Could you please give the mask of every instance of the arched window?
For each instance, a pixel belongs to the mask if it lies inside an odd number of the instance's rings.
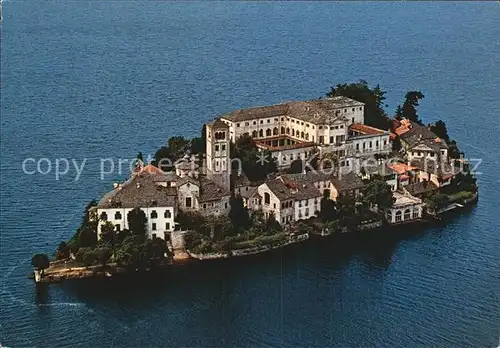
[[[290,134],[290,129],[288,126],[286,129],[286,134]]]
[[[285,127],[281,127],[281,134],[285,134]]]
[[[400,210],[398,210],[395,215],[395,220],[396,222],[400,222],[402,219],[402,214]]]
[[[118,220],[122,219],[122,215],[121,215],[120,211],[116,211],[115,216],[114,218],[116,219],[114,220]]]
[[[164,218],[171,218],[172,216],[171,212],[168,208],[167,210],[165,210],[164,214]]]
[[[303,140],[304,136],[304,132],[301,132],[300,135],[300,136]]]
[[[309,140],[309,135],[307,132],[305,135],[305,139],[308,140]]]
[[[259,137],[263,137],[264,135],[262,128],[259,132]]]
[[[295,131],[296,130],[292,129],[292,136],[295,136]]]
[[[270,194],[266,192],[264,194],[264,203],[266,204],[270,204]]]
[[[405,210],[404,213],[404,221],[412,219],[411,218],[411,213],[409,208]]]
[[[258,136],[258,133],[255,129],[252,133],[252,137],[255,138]]]
[[[267,129],[266,132],[266,136],[271,136],[272,132],[271,129]]]
[[[106,212],[102,212],[100,216],[100,219],[104,221],[107,221],[108,217]]]
[[[158,216],[157,212],[155,211],[157,210],[152,210],[150,215],[151,217],[151,219],[156,219]]]
[[[273,130],[273,135],[279,135],[279,131],[277,127],[276,126]]]

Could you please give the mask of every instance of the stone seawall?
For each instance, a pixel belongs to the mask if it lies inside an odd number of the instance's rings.
[[[297,236],[290,236],[287,240],[283,242],[243,249],[232,250],[227,252],[221,253],[216,253],[198,254],[188,251],[190,256],[195,259],[202,260],[225,259],[231,257],[238,257],[252,255],[261,253],[276,249],[285,247],[286,246],[304,241],[310,238],[309,233],[305,233]]]

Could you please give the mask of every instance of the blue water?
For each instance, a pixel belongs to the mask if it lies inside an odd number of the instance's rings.
[[[287,346],[496,347],[500,336],[500,287],[499,170],[500,5],[494,2],[316,3],[288,3],[108,1],[4,1],[1,31],[1,245],[0,342],[2,346],[109,346],[126,347],[149,346]],[[425,121],[445,119],[451,134],[470,158],[482,158],[478,205],[441,224],[400,233],[333,239],[243,260],[182,268],[153,279],[120,279],[104,282],[53,285],[37,294],[28,275],[33,252],[52,252],[60,240],[71,237],[86,203],[107,191],[112,183],[126,175],[116,171],[100,180],[99,157],[132,158],[140,151],[150,155],[172,135],[197,136],[203,122],[235,108],[322,96],[333,84],[363,79],[380,84],[387,92],[388,111],[392,112],[408,90],[419,89],[426,95],[418,110]],[[24,175],[21,162],[28,157],[88,160],[78,181],[74,168],[58,181],[53,174]]]

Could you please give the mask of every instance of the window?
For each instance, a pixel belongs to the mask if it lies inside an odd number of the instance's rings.
[[[215,145],[215,151],[219,151],[219,145]]]
[[[354,118],[352,118],[352,123],[355,123]]]
[[[339,128],[342,129],[344,128],[344,125],[340,125]]]
[[[413,211],[413,219],[418,219],[420,218],[419,214],[419,210],[417,209]]]
[[[339,129],[339,126],[334,126],[334,129]]]
[[[309,215],[309,208],[306,208],[305,211],[305,217],[308,217]]]
[[[304,132],[300,132],[302,133],[300,134],[302,139],[304,138]]]
[[[119,220],[122,219],[122,215],[121,215],[120,211],[117,211],[115,214],[115,220]]]
[[[359,107],[359,110],[362,110],[362,107]]]
[[[106,212],[102,212],[100,216],[100,219],[104,221],[107,221],[108,217]]]
[[[301,122],[301,125],[304,125],[304,122]]]
[[[264,194],[264,203],[266,204],[270,204],[270,194],[266,192]]]
[[[274,120],[275,123],[279,122],[279,120],[280,119],[276,118]]]
[[[226,145],[224,144],[221,145],[221,150],[224,151],[226,150]]]
[[[356,150],[359,150],[359,143],[356,143]]]
[[[170,224],[168,221],[165,225],[165,229],[168,230],[170,230]]]
[[[406,209],[404,213],[404,220],[407,221],[405,220],[410,220],[411,216],[410,218],[411,215],[409,214],[411,214],[410,209]]]
[[[282,122],[286,120],[285,119],[284,117],[281,117],[281,120]]]
[[[281,127],[281,134],[285,134],[285,127]]]
[[[267,119],[267,123],[270,123],[270,119]]]
[[[186,207],[192,207],[192,198],[190,197],[186,197],[185,202]]]
[[[273,206],[274,209],[276,209],[276,203],[274,203]]]
[[[274,128],[273,131],[273,135],[278,135],[279,133],[279,132],[278,128]]]
[[[348,112],[347,111],[347,109],[344,109],[344,113]]]
[[[259,135],[258,134],[256,130],[255,129],[252,133],[252,137],[255,138]]]
[[[249,122],[245,122],[245,126],[249,126]]]
[[[121,225],[120,224],[116,224],[115,226],[115,230],[117,231],[121,231]]]
[[[372,148],[372,141],[369,142],[369,147]]]
[[[321,129],[323,129],[323,126],[320,125],[318,128]]]
[[[259,132],[259,137],[263,137],[264,135],[262,128]]]
[[[236,126],[239,127],[240,127],[240,123],[237,123]]]
[[[396,222],[400,222],[402,219],[402,214],[400,210],[398,210],[395,215],[396,218],[395,219]]]
[[[256,121],[253,121],[253,125],[256,125]]]
[[[271,129],[267,129],[266,132],[266,136],[271,136],[272,132],[271,133]]]
[[[355,110],[355,108],[352,108],[353,113]]]
[[[263,124],[263,120],[260,120],[260,124]]]
[[[225,209],[229,208],[228,207],[228,203],[226,201],[224,205]]]
[[[157,237],[157,235],[153,233],[152,235],[152,239],[156,239]]]
[[[157,227],[156,228],[156,223],[152,223],[152,230],[155,231],[156,231]]]
[[[287,127],[286,130],[286,134],[290,134],[290,128]]]
[[[155,211],[157,210],[152,210],[150,215],[151,217],[151,219],[156,219],[158,216],[157,212]]]
[[[172,216],[171,212],[168,208],[167,210],[165,210],[164,214],[164,218],[171,218]]]
[[[307,129],[309,127],[311,126],[308,124],[306,124]]]
[[[379,142],[380,141],[376,140],[376,148],[380,147],[379,146]]]
[[[330,136],[330,144],[333,144],[334,142],[334,137],[332,136]]]

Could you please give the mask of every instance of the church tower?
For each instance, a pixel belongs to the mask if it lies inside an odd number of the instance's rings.
[[[207,178],[222,187],[229,192],[230,190],[230,166],[231,162],[230,157],[230,145],[229,126],[218,118],[216,120],[206,125],[206,174]]]

